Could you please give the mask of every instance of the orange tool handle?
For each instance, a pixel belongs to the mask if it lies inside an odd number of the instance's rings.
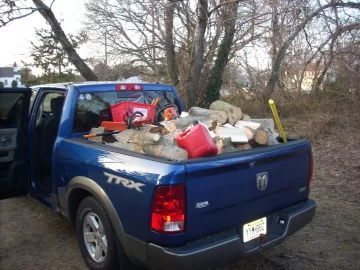
[[[95,137],[98,135],[94,133],[95,134],[91,134],[83,135],[84,139],[93,138],[91,137]]]
[[[160,98],[156,98],[154,103],[152,104],[156,106],[157,106],[160,101]]]

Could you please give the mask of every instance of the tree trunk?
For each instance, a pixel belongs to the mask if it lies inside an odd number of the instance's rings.
[[[237,17],[236,15],[239,4],[239,2],[234,2],[236,3],[228,4],[226,15],[227,18],[225,26],[225,33],[220,44],[218,51],[217,57],[214,65],[210,72],[209,81],[205,91],[205,96],[204,107],[209,106],[213,102],[220,98],[220,91],[222,84],[222,80],[224,71],[228,63],[230,51],[232,46],[235,32],[235,28]]]
[[[42,0],[33,0],[33,2],[41,15],[42,15],[49,24],[57,40],[60,41],[62,47],[68,56],[69,60],[76,68],[79,72],[86,80],[91,81],[98,81],[98,77],[95,74],[83,60],[78,54],[64,32],[61,26],[51,9],[45,4],[44,4]]]
[[[177,3],[169,0],[166,5],[165,12],[165,49],[167,61],[167,72],[172,84],[176,87],[179,83],[179,77],[176,62],[175,53],[175,49],[173,35],[174,12],[176,4]]]
[[[197,16],[198,16],[196,25],[194,43],[191,56],[190,63],[190,70],[188,82],[187,93],[187,109],[195,105],[196,105],[197,90],[204,61],[203,56],[204,58],[205,33],[208,21],[208,0],[198,0],[197,12]]]

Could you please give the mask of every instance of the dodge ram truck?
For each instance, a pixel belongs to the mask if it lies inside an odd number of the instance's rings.
[[[88,82],[54,87],[43,86],[36,91],[36,96],[29,106],[33,90],[25,88],[0,89],[0,181],[2,198],[26,195],[34,198],[59,214],[75,226],[79,246],[84,260],[90,269],[169,269],[173,270],[206,269],[225,265],[237,260],[257,254],[278,244],[311,222],[316,210],[316,202],[309,197],[313,166],[311,146],[308,140],[291,138],[285,143],[278,137],[279,144],[219,155],[178,161],[130,151],[109,145],[86,140],[82,137],[108,117],[109,108],[119,102],[129,100],[135,93],[142,92],[138,102],[160,98],[160,105],[174,104],[180,115],[184,109],[174,86],[156,83],[150,84],[121,84],[117,82]]]

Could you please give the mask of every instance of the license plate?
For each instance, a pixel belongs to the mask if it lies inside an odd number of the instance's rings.
[[[244,225],[243,226],[243,242],[245,243],[249,241],[259,237],[262,234],[266,234],[267,232],[266,216],[262,218],[246,224]]]

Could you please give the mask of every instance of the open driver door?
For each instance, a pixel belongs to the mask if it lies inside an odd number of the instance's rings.
[[[29,151],[28,142],[29,108],[32,91],[28,88],[2,88],[0,91],[0,199],[1,199],[24,195],[28,193],[29,189],[28,156]]]

